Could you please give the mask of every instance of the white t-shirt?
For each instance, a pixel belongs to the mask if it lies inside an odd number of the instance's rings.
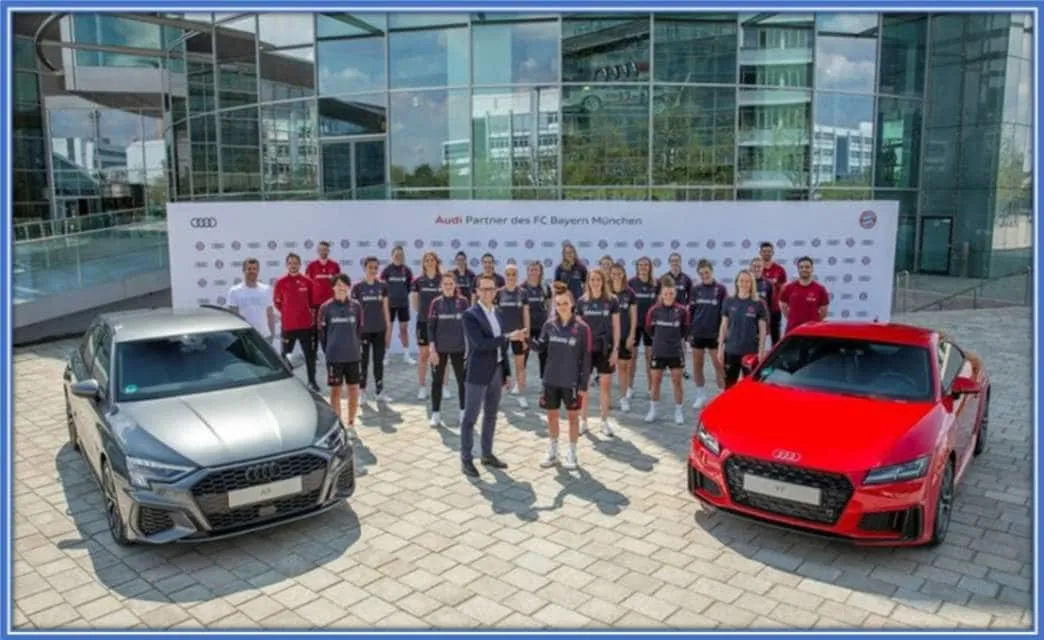
[[[267,316],[267,310],[273,303],[271,287],[265,283],[257,282],[255,287],[249,287],[244,283],[234,285],[229,291],[229,305],[237,308],[240,315],[244,317],[263,337],[271,338]]]

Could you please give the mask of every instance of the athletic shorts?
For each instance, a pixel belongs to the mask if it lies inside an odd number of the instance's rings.
[[[361,379],[360,370],[360,364],[357,360],[357,362],[327,363],[328,386],[333,387],[337,387],[344,384],[351,385],[358,385]]]
[[[644,326],[636,329],[636,345],[643,345],[646,347],[651,347],[653,343],[652,335],[648,333]]]
[[[667,369],[672,370],[684,369],[684,365],[683,358],[679,357],[659,359],[654,357],[651,361],[650,365],[652,370],[658,370],[662,371]]]
[[[717,350],[719,345],[717,339],[711,338],[690,337],[689,341],[690,345],[693,349]]]
[[[390,310],[390,321],[393,323],[397,322],[408,323],[410,319],[410,311],[408,307],[392,307]]]
[[[545,385],[542,393],[540,397],[540,404],[541,408],[549,410],[558,410],[564,407],[568,411],[577,411],[580,407],[580,401],[578,395],[573,389],[569,389],[553,386]]]
[[[626,339],[621,339],[620,343],[618,347],[618,352],[617,356],[619,361],[629,361],[633,358],[633,354],[627,347],[627,343]],[[636,340],[636,347],[637,345],[637,338]]]
[[[610,357],[608,353],[598,352],[591,353],[592,369],[593,370],[602,375],[610,375],[614,373],[615,367],[610,364]]]
[[[426,321],[418,321],[415,326],[415,335],[418,346],[428,346],[430,343],[428,336],[428,325]]]
[[[515,355],[523,355],[525,352],[525,343],[521,341],[510,341],[511,348],[511,352]]]

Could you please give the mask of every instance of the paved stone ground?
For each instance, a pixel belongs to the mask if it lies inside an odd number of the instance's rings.
[[[450,429],[431,430],[415,397],[414,371],[399,362],[390,367],[390,387],[398,399],[384,414],[365,413],[359,464],[365,471],[351,504],[310,520],[231,541],[192,546],[116,548],[106,532],[98,493],[83,462],[67,448],[59,373],[70,342],[42,345],[16,353],[14,623],[19,628],[232,628],[599,627],[636,628],[833,627],[1029,627],[1032,623],[1030,315],[1026,309],[916,314],[911,321],[946,328],[984,356],[995,377],[990,444],[960,489],[949,541],[937,550],[868,550],[816,541],[706,513],[687,493],[683,469],[690,428],[640,422],[643,400],[623,419],[617,440],[588,437],[581,446],[581,472],[539,470],[543,424],[535,411],[523,413],[506,399],[498,433],[498,450],[511,467],[471,483],[459,474],[454,410]]]

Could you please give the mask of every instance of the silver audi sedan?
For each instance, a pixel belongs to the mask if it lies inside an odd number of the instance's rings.
[[[334,410],[296,378],[282,357],[242,317],[221,308],[206,307],[188,310],[165,309],[111,313],[98,316],[69,360],[63,376],[70,445],[83,455],[103,491],[109,531],[118,544],[211,540],[236,535],[316,515],[343,502],[355,492],[353,444]]]

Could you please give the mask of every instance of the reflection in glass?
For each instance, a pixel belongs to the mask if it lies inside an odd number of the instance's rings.
[[[69,16],[72,23],[72,39],[80,44],[155,50],[155,56],[131,54],[108,51],[75,50],[76,65],[88,67],[131,67],[160,69],[163,65],[163,52],[175,41],[181,37],[181,30],[152,23],[101,13],[76,13]]]
[[[322,144],[323,198],[333,200],[352,199],[352,142],[326,142]]]
[[[387,198],[385,140],[362,139],[362,140],[327,142],[322,144],[323,162],[323,198],[328,199],[383,199]]]
[[[386,166],[386,144],[384,140],[361,140],[354,143],[354,162],[355,198],[362,200],[385,199],[387,195]]]
[[[217,153],[217,127],[214,115],[194,117],[190,119],[191,160],[193,193],[195,196],[219,193],[219,171]]]
[[[314,62],[316,50],[311,46],[260,51],[261,101],[266,102],[315,96]]]
[[[654,88],[653,161],[653,183],[681,185],[732,185],[734,177],[735,149],[736,91],[732,88],[713,88],[663,86]]]
[[[382,91],[386,89],[385,59],[385,42],[383,36],[358,36],[350,38],[323,40],[318,42],[318,82],[320,95],[329,95],[373,91]]]
[[[821,89],[867,93],[873,93],[875,84],[875,70],[877,59],[878,14],[818,14],[817,19],[818,34],[816,40],[816,88]]]
[[[922,120],[922,103],[918,101],[883,97],[878,100],[877,145],[875,175],[875,184],[879,187],[912,188],[919,186],[920,153]],[[946,144],[928,148],[928,158],[940,157],[945,163],[945,157],[955,153],[956,149],[948,149]],[[926,166],[933,161],[926,160]]]
[[[631,18],[567,18],[563,20],[561,49],[562,61],[562,81],[567,82],[597,82],[612,83],[647,82],[649,78],[650,58],[650,20],[648,15]]]
[[[811,87],[813,63],[813,44],[812,16],[807,14],[773,13],[740,14],[740,83],[744,85],[778,87]]]
[[[927,17],[915,14],[884,14],[882,18],[882,35],[878,89],[879,93],[909,96],[921,96],[924,88],[926,57],[926,45]]]
[[[127,146],[127,158],[128,180],[132,185],[140,185],[144,192],[145,203],[151,210],[162,209],[167,201],[168,179],[167,167],[171,165],[167,156],[168,152],[165,136],[163,115],[162,111],[143,112],[141,121],[142,139],[133,141]]]
[[[318,98],[319,134],[323,137],[386,133],[387,129],[387,110],[385,102],[385,94],[376,94],[330,97]]]
[[[403,29],[411,29],[446,26],[462,26],[468,24],[468,14],[463,12],[438,14],[430,13],[397,12],[389,14],[388,20],[390,30]]]
[[[873,117],[874,98],[870,96],[816,92],[815,115],[812,150],[812,187],[817,190],[816,198],[839,199],[830,193],[838,189],[870,185],[873,159]],[[845,194],[841,199],[856,199]]]
[[[803,189],[799,190],[771,189],[738,189],[736,195],[736,200],[751,201],[804,201],[809,199],[808,191]]]
[[[472,30],[472,58],[474,62],[474,85],[513,84],[532,84],[557,82],[559,75],[559,27],[557,22],[534,22],[515,24],[475,24]]]
[[[467,85],[469,80],[469,54],[468,31],[465,27],[439,30],[392,32],[388,37],[390,85],[392,89],[411,88],[422,88]]]
[[[260,48],[283,48],[305,46],[311,46],[315,38],[315,14],[309,13],[263,13],[258,15],[258,36]]]
[[[261,171],[258,119],[258,107],[253,106],[219,113],[219,122],[221,129],[221,154],[220,158],[222,187],[223,193],[258,193],[261,188],[260,169]]]
[[[386,14],[381,13],[373,14],[337,13],[317,13],[316,17],[317,27],[317,35],[319,39],[358,36],[367,36],[383,35],[387,28],[387,21]]]
[[[805,188],[809,185],[811,110],[811,97],[809,91],[795,90],[741,89],[739,95],[738,186],[750,189],[782,189]]]
[[[454,198],[467,199],[470,194],[470,109],[468,103],[468,90],[433,90],[390,94],[390,137],[391,185],[405,188],[453,188]]]
[[[556,186],[558,181],[559,129],[558,115],[559,105],[559,89],[476,89],[473,94],[471,111],[474,148],[474,184],[476,188],[501,188],[504,199],[512,199],[513,187],[528,188],[543,186]]]
[[[734,199],[733,188],[655,188],[652,192],[652,200],[657,201],[729,201]]]
[[[562,200],[597,200],[601,201],[610,200],[644,201],[649,199],[649,192],[647,188],[612,187],[596,188],[578,188],[574,187],[563,189]]]
[[[219,96],[218,103],[220,109],[257,104],[257,98],[256,23],[255,15],[244,18],[240,18],[216,27],[214,37]]]
[[[36,70],[36,53],[33,40],[29,38],[15,37],[13,41],[14,52],[13,53],[13,66],[17,69]]]
[[[265,191],[318,191],[318,149],[315,125],[316,118],[314,102],[307,100],[261,107],[261,133],[263,164],[263,181]]]
[[[213,60],[205,61],[200,60],[201,56],[195,56],[187,62],[187,75],[186,79],[188,92],[188,109],[191,116],[211,113],[216,110],[216,101]]]
[[[509,198],[515,200],[558,200],[558,188],[541,188],[537,189],[529,188],[516,188],[507,192],[501,188],[476,188],[474,194],[473,198],[477,200],[503,200]]]
[[[649,91],[647,86],[621,85],[617,86],[563,87],[563,184],[572,186],[585,185],[648,185]]]
[[[668,14],[654,14],[655,60],[655,79],[660,82],[709,83],[734,84],[736,80],[737,50],[737,26],[735,14]]]

